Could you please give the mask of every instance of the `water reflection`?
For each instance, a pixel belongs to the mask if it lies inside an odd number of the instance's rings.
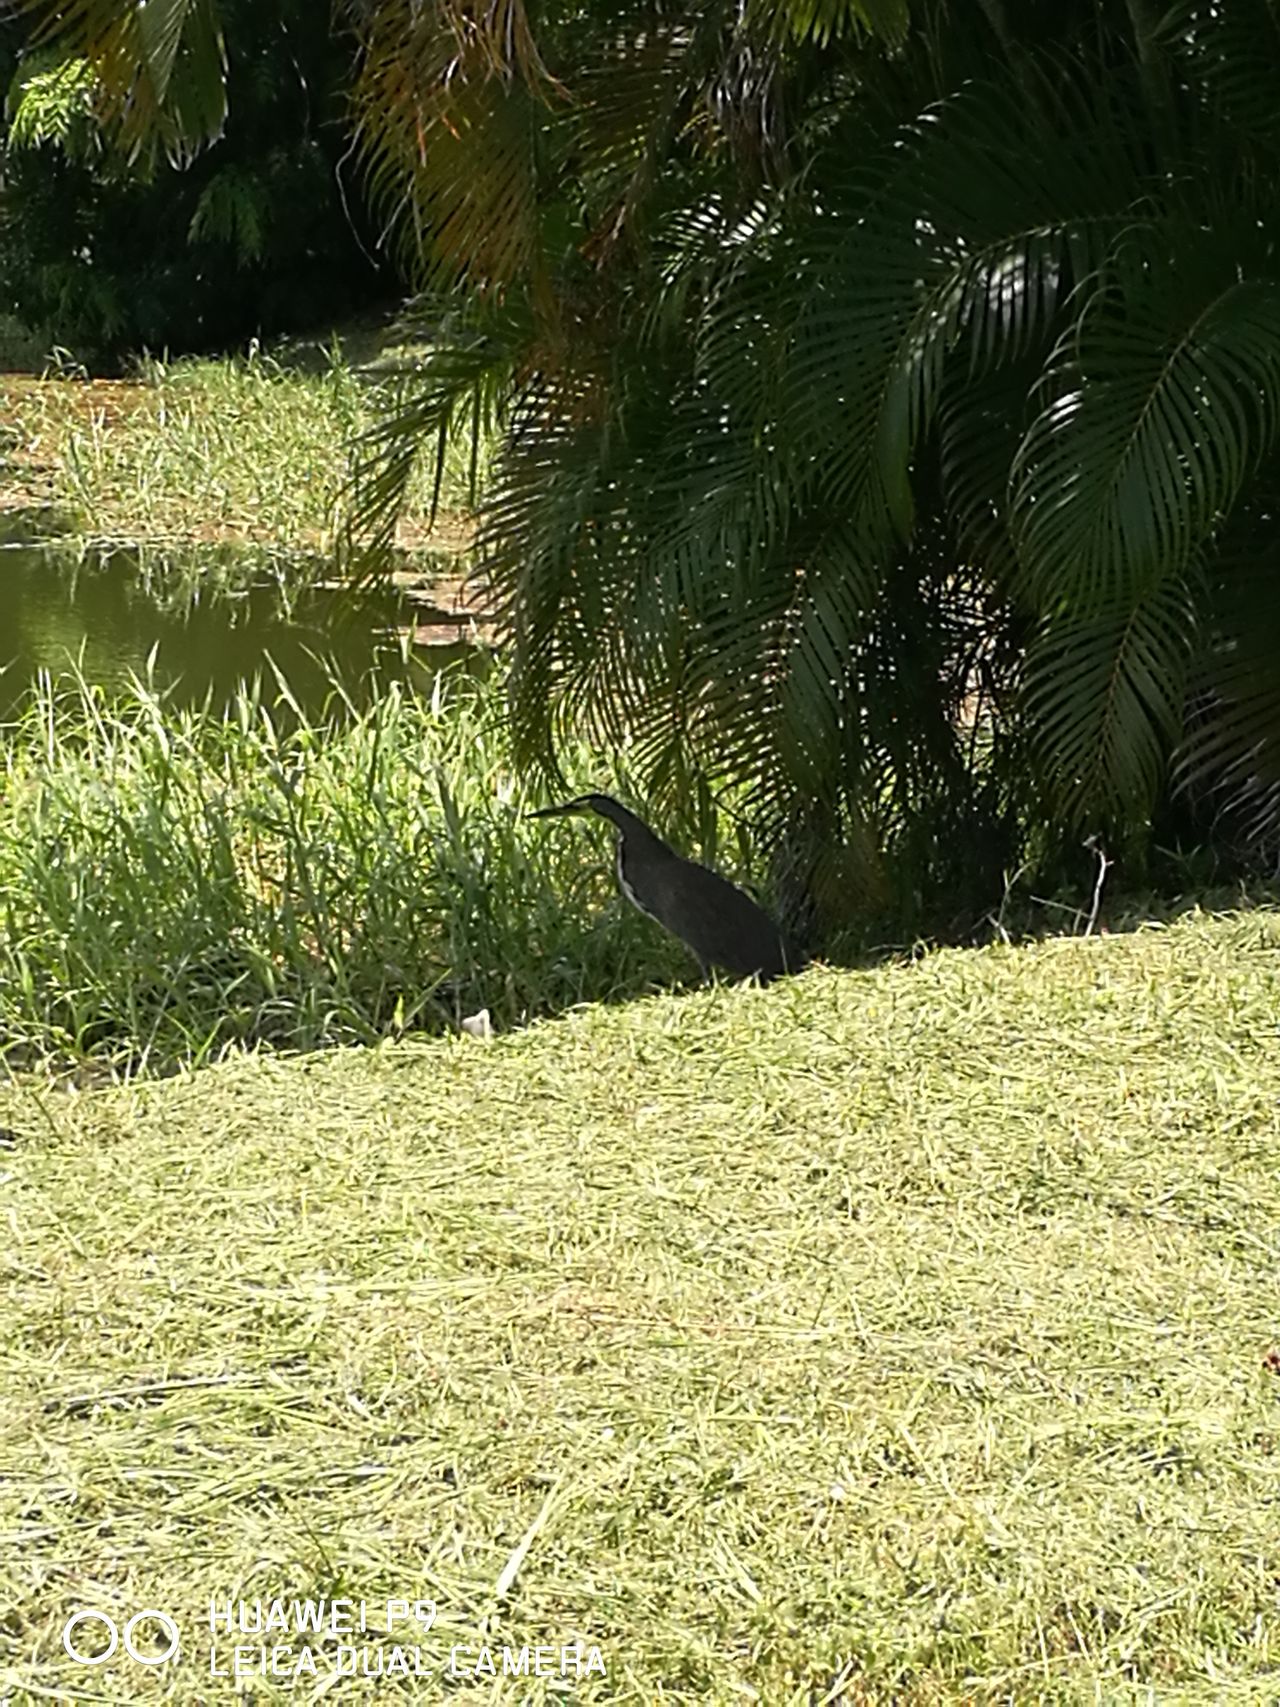
[[[482,673],[488,658],[463,636],[449,643],[450,628],[432,625],[419,599],[400,588],[386,588],[354,595],[348,588],[265,579],[226,557],[169,573],[141,570],[136,556],[126,551],[81,557],[55,545],[5,545],[0,553],[0,718],[12,718],[42,670],[56,677],[78,668],[89,682],[111,689],[125,687],[132,674],[145,679],[154,653],[153,684],[177,704],[228,704],[242,684],[260,676],[268,700],[275,697],[274,661],[305,713],[318,715],[332,695],[334,674],[357,705],[365,703],[388,683],[396,680],[427,686],[445,667],[464,661],[473,673]],[[415,632],[436,637],[435,645],[407,645],[401,637]]]

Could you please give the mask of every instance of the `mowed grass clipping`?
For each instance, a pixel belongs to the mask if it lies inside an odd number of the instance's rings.
[[[248,1698],[651,1702],[1240,1701],[1279,1696],[1280,1333],[1280,919],[1260,911],[1099,938],[937,953],[917,962],[584,1009],[483,1044],[465,1036],[284,1059],[236,1057],[196,1074],[79,1094],[14,1087],[4,1094],[0,1488],[0,1694],[195,1703],[230,1698],[233,1684],[209,1677],[209,1598],[435,1597],[440,1621],[420,1642],[432,1679],[247,1679]],[[92,1673],[71,1665],[60,1641],[64,1621],[79,1607],[167,1609],[183,1627],[182,1659],[150,1671],[119,1654]],[[609,1676],[570,1684],[448,1676],[450,1647],[598,1644]]]

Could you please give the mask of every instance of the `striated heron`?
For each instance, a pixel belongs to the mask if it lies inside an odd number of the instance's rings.
[[[710,868],[681,857],[634,814],[608,795],[590,792],[565,803],[531,812],[531,819],[590,812],[611,821],[618,831],[617,872],[621,892],[639,909],[685,943],[698,960],[705,978],[711,965],[740,976],[758,975],[762,982],[802,969],[804,959],[790,950],[777,924],[749,896]]]

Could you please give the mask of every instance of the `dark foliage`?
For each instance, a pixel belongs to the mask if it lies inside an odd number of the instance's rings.
[[[228,108],[225,128],[216,142],[184,164],[155,149],[128,163],[112,150],[86,115],[65,142],[50,140],[5,149],[0,197],[0,306],[80,359],[102,366],[142,348],[180,352],[227,348],[259,336],[323,325],[394,292],[394,274],[371,260],[374,241],[349,159],[349,133],[344,121],[344,85],[349,82],[352,48],[331,30],[323,10],[303,0],[233,0],[221,10],[228,47]],[[25,71],[51,62],[33,46],[29,27],[6,24],[0,68],[15,111]]]
[[[542,7],[533,48],[454,87],[432,77],[443,44],[391,26],[393,0],[366,25],[364,138],[376,185],[434,216],[408,232],[427,283],[458,307],[420,403],[389,427],[366,521],[393,497],[414,439],[467,426],[469,400],[507,404],[506,449],[484,518],[488,564],[504,592],[514,653],[513,718],[524,755],[550,772],[568,726],[629,745],[650,790],[677,808],[697,777],[747,779],[778,848],[779,875],[822,932],[853,920],[953,933],[993,909],[1015,867],[1070,882],[1092,871],[1086,841],[1100,833],[1131,879],[1152,876],[1167,853],[1211,842],[1217,862],[1270,860],[1280,808],[1280,585],[1272,473],[1280,400],[1280,31],[1274,4],[941,5],[637,6],[596,20]],[[394,66],[416,65],[443,127],[512,126],[503,154],[410,158],[405,113],[386,100]]]

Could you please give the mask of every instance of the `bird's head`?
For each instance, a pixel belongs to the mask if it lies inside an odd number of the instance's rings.
[[[610,822],[633,852],[643,848],[670,851],[645,822],[611,796],[600,793],[588,793],[567,802],[538,810],[526,815],[534,819],[573,814],[593,814]]]

